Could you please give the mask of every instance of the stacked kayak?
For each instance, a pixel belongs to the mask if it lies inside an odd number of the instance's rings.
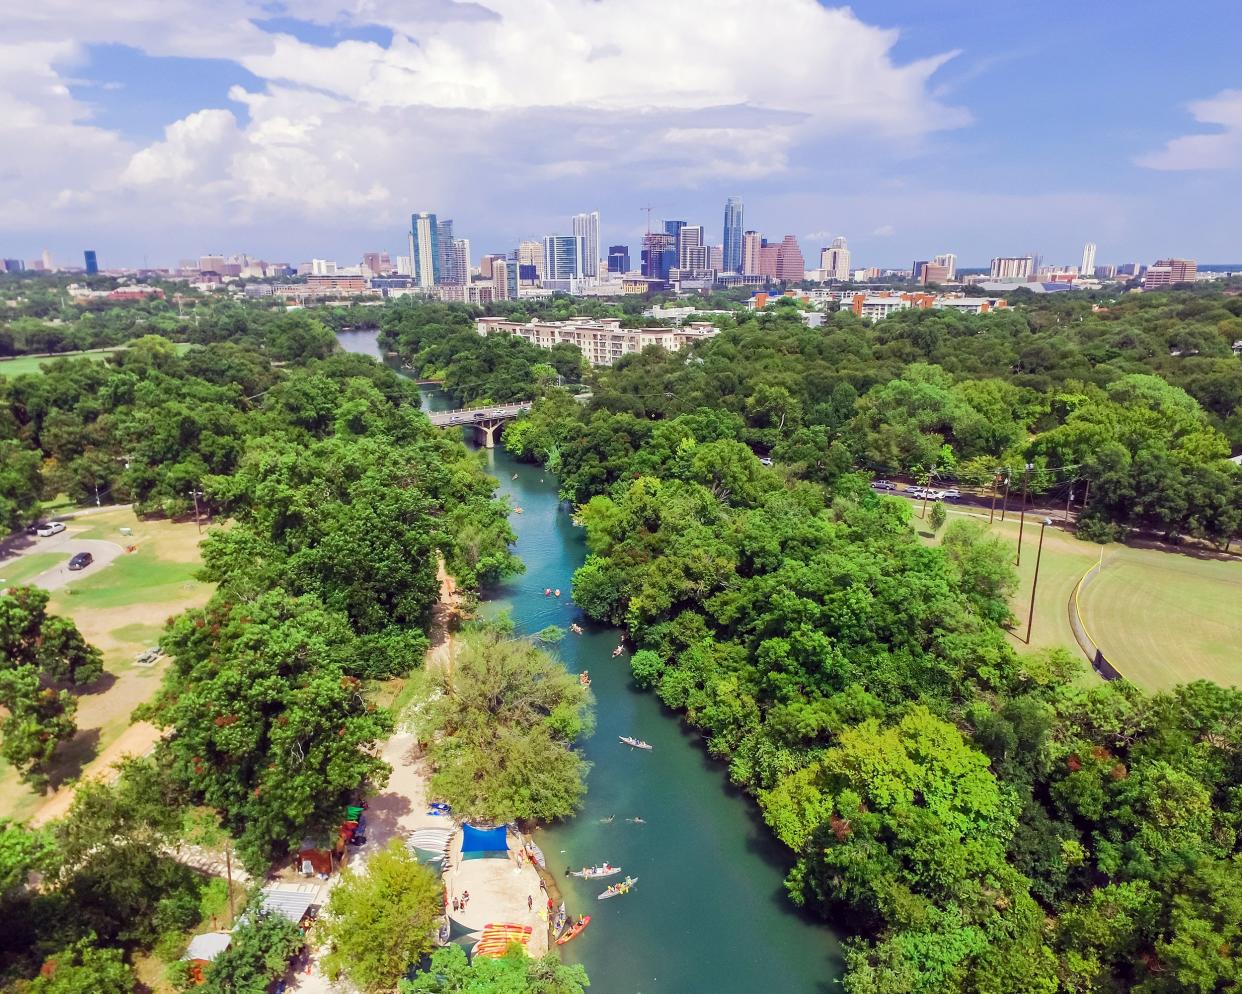
[[[473,955],[498,958],[504,955],[512,944],[516,943],[522,946],[528,945],[532,931],[531,926],[509,923],[497,924],[493,923],[485,926],[478,942],[473,949]]]

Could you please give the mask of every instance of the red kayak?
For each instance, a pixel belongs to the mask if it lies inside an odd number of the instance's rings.
[[[563,935],[556,940],[556,944],[564,944],[570,941],[574,938],[587,927],[591,920],[591,916],[587,915],[580,922],[576,922],[567,929]]]

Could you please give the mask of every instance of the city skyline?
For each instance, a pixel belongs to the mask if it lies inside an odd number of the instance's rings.
[[[11,111],[6,167],[0,174],[0,217],[13,255],[79,258],[86,245],[112,265],[168,264],[180,255],[215,248],[281,258],[329,252],[346,258],[377,246],[399,253],[402,215],[433,203],[483,250],[559,232],[578,210],[601,211],[597,245],[642,243],[644,206],[706,226],[708,244],[720,244],[721,204],[740,195],[747,228],[796,236],[809,259],[833,236],[845,233],[857,260],[898,267],[952,245],[964,268],[985,266],[994,255],[1029,251],[1074,264],[1088,239],[1111,261],[1181,254],[1228,264],[1241,256],[1242,207],[1233,192],[1242,169],[1242,76],[1230,43],[1242,21],[1237,5],[1213,0],[1151,32],[1144,0],[1118,11],[1080,5],[1070,26],[1010,4],[982,10],[867,0],[847,8],[781,0],[762,6],[692,0],[675,8],[645,0],[581,8],[569,0],[545,0],[536,17],[514,0],[467,5],[434,0],[405,15],[393,5],[329,0],[313,5],[221,0],[207,29],[186,0],[131,10],[51,0],[9,12],[0,52],[0,91]],[[1156,59],[1166,68],[1159,87],[1148,87],[1144,67]]]

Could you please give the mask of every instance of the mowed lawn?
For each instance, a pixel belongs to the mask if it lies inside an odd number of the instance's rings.
[[[72,619],[89,642],[102,650],[106,676],[79,696],[77,737],[63,748],[51,776],[55,786],[75,778],[130,725],[134,709],[157,694],[168,662],[164,657],[148,668],[135,665],[135,656],[157,643],[167,620],[188,608],[205,604],[213,587],[194,578],[200,563],[198,531],[192,522],[142,521],[128,508],[83,515],[67,523],[74,537],[110,541],[132,550],[94,572],[89,571],[52,594],[48,610]],[[0,817],[28,818],[45,800],[21,785],[14,771],[0,761]],[[65,557],[50,553],[33,555],[3,577],[10,584],[27,579]]]
[[[54,356],[19,356],[7,359],[0,359],[0,376],[13,377],[29,374],[41,374],[43,365],[60,358],[85,358],[101,362],[123,349],[117,348],[96,350],[61,353]],[[176,343],[175,348],[178,354],[182,354],[194,346],[188,343]]]
[[[1102,570],[1087,583],[1080,595],[1080,607],[1087,630],[1119,672],[1135,683],[1155,690],[1202,678],[1228,686],[1242,686],[1242,563],[1176,553],[1114,546],[1106,550]]]
[[[0,563],[0,587],[7,587],[25,584],[41,573],[67,560],[70,556],[70,551],[59,552],[32,553],[5,565]]]
[[[1150,690],[1160,690],[1195,679],[1207,679],[1226,685],[1242,685],[1242,559],[1198,558],[1185,552],[1082,542],[1065,531],[1058,515],[1045,533],[1029,650],[1063,646],[1085,661],[1069,623],[1068,605],[1076,584],[1086,571],[1103,557],[1104,569],[1085,586],[1078,603],[1088,630],[1117,669],[1136,684]],[[1010,602],[1017,622],[1013,630],[1015,648],[1024,652],[1041,517],[1026,515],[1018,588]],[[1011,513],[1003,523],[998,516],[988,529],[1017,549],[1018,521]],[[950,522],[964,516],[987,525],[987,510],[946,505]],[[915,505],[915,526],[925,532],[928,526],[917,518],[919,505]]]

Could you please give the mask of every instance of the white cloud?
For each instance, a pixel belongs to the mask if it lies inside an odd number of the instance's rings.
[[[1191,103],[1188,108],[1195,120],[1201,124],[1216,126],[1219,130],[1214,133],[1188,135],[1171,140],[1161,150],[1139,157],[1138,164],[1152,169],[1174,171],[1205,170],[1218,170],[1242,168],[1242,90],[1225,90],[1211,98]]]
[[[91,212],[100,222],[165,223],[171,209],[202,217],[206,204],[220,223],[257,223],[304,216],[344,223],[391,223],[412,207],[478,200],[501,212],[515,199],[562,184],[683,187],[780,175],[830,141],[848,138],[853,156],[916,147],[929,134],[967,124],[968,114],[929,95],[929,79],[951,54],[900,65],[889,54],[898,34],[864,24],[848,8],[828,9],[813,0],[688,0],[672,5],[663,0],[490,0],[485,5],[434,0],[309,0],[284,12],[323,24],[375,24],[394,32],[390,46],[355,40],[320,47],[257,26],[275,10],[266,0],[217,0],[208,19],[192,0],[129,0],[124,4],[83,4],[78,0],[45,0],[6,15],[6,47],[0,47],[0,91],[12,140],[0,169],[0,207],[22,202],[6,219],[18,228],[77,222]],[[69,95],[67,70],[83,62],[84,45],[119,42],[153,55],[230,59],[263,80],[253,93],[235,88],[227,97],[247,110],[247,118],[214,104],[164,125],[163,138],[142,148],[90,123],[88,108]]]
[[[892,237],[895,233],[895,227],[890,224],[885,224],[875,228],[872,232],[873,237],[884,237],[882,238]]]

